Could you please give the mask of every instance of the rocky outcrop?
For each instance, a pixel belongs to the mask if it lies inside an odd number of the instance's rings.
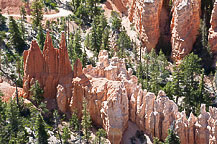
[[[5,81],[4,81],[0,83],[0,91],[3,95],[2,100],[5,101],[9,101],[10,99],[15,97],[16,95],[16,87],[12,86],[8,83]],[[18,89],[18,96],[22,96],[22,88],[18,88],[17,91]]]
[[[107,0],[105,3],[106,8],[112,10],[114,10],[126,15],[128,14],[128,12],[129,2],[132,0]]]
[[[141,40],[144,46],[144,48],[145,46],[150,53],[151,49],[155,48],[158,42],[160,35],[160,19],[163,2],[163,0],[133,0],[129,14],[129,18],[132,23],[135,23],[135,26],[136,30],[139,34]]]
[[[89,86],[85,88],[86,94],[82,96],[87,99],[90,113],[93,122],[104,127],[108,134],[109,140],[113,143],[120,143],[121,138],[127,126],[127,121],[129,120],[133,122],[142,130],[143,130],[152,137],[157,137],[163,140],[167,137],[167,131],[172,125],[180,138],[182,144],[191,143],[197,143],[199,144],[213,142],[216,138],[216,132],[215,132],[217,121],[216,123],[217,117],[216,116],[217,108],[210,107],[210,112],[206,112],[205,105],[201,105],[201,113],[198,118],[191,114],[189,118],[186,117],[185,112],[178,112],[178,107],[173,101],[169,99],[163,91],[160,91],[157,97],[154,94],[141,89],[141,85],[137,85],[137,78],[132,74],[131,69],[127,70],[122,60],[115,57],[109,60],[108,55],[106,51],[101,51],[99,55],[99,61],[95,68],[90,65],[82,70],[89,80]]]
[[[59,110],[65,113],[70,112],[77,112],[80,119],[82,115],[82,104],[84,100],[87,102],[87,108],[94,124],[101,126],[106,130],[109,139],[111,143],[117,144],[121,143],[122,137],[128,125],[128,121],[132,122],[149,135],[164,140],[167,136],[167,131],[170,127],[174,128],[180,138],[182,144],[193,143],[201,144],[210,143],[216,143],[217,117],[217,108],[210,107],[209,113],[205,111],[205,105],[201,105],[201,114],[196,118],[192,113],[187,120],[184,110],[183,112],[178,112],[178,107],[173,101],[169,99],[163,91],[159,91],[158,96],[145,90],[142,90],[141,85],[137,85],[138,80],[136,76],[132,75],[132,69],[127,70],[123,59],[115,57],[109,60],[107,50],[100,51],[96,67],[89,65],[82,70],[82,64],[80,60],[76,61],[73,68],[74,72],[72,73],[65,46],[64,35],[62,35],[62,40],[59,49],[53,48],[49,34],[48,34],[44,50],[41,52],[36,42],[34,40],[29,51],[24,51],[24,66],[25,70],[24,75],[24,88],[25,96],[28,97],[28,89],[35,80],[38,80],[45,92],[44,97],[47,99],[56,99]]]
[[[69,59],[67,49],[65,43],[65,37],[63,33],[62,36],[61,42],[59,46],[59,49],[53,47],[51,38],[48,32],[47,34],[44,48],[42,53],[36,41],[32,41],[32,43],[30,49],[26,51],[25,50],[23,55],[24,59],[24,76],[23,85],[24,97],[28,98],[29,96],[29,90],[31,86],[34,82],[37,79],[44,91],[44,97],[47,99],[52,99],[56,98],[57,88],[58,84],[59,84],[65,87],[66,94],[70,99],[71,95],[71,91],[72,83],[71,83],[73,75],[72,70]]]
[[[211,48],[212,53],[215,53],[216,55],[217,51],[217,0],[215,0],[214,6],[213,9],[210,24],[211,22],[211,26],[209,30],[209,37],[208,35],[210,50]]]
[[[29,2],[25,3],[22,2],[22,0],[0,0],[0,8],[2,11],[2,13],[15,14],[20,14],[20,8],[21,6],[25,6],[27,13],[28,14],[30,14],[30,9]]]
[[[185,56],[190,53],[193,47],[194,42],[196,41],[196,37],[197,37],[200,24],[200,14],[201,0],[174,0],[173,3],[173,12],[171,24],[171,32],[172,38],[171,36],[172,53],[171,57],[175,60],[179,60],[183,58]]]

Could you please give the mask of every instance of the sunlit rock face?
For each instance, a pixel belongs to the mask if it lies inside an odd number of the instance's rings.
[[[24,66],[25,70],[24,75],[24,87],[23,89],[25,97],[29,97],[29,88],[37,79],[44,90],[44,97],[47,99],[56,100],[57,108],[64,113],[68,113],[77,112],[79,119],[82,115],[82,104],[84,100],[87,102],[87,108],[90,114],[93,123],[104,128],[111,143],[117,144],[121,143],[122,137],[128,125],[128,120],[134,123],[143,131],[153,137],[157,137],[164,141],[168,134],[168,130],[172,125],[180,139],[182,144],[191,143],[196,143],[200,144],[209,143],[215,143],[217,134],[217,108],[210,107],[209,113],[205,111],[205,105],[201,105],[201,114],[197,117],[191,114],[187,120],[185,112],[179,112],[176,104],[166,96],[165,92],[159,91],[157,96],[154,94],[142,89],[140,85],[137,84],[138,80],[136,76],[132,75],[132,69],[127,70],[123,59],[120,59],[116,57],[109,59],[107,51],[103,50],[99,52],[98,61],[95,68],[91,64],[82,69],[82,64],[79,59],[75,62],[74,67],[72,72],[65,46],[64,35],[62,35],[62,39],[59,50],[54,48],[53,47],[48,33],[45,47],[42,54],[35,40],[33,41],[30,50],[24,52]],[[46,79],[52,76],[53,79]],[[63,67],[59,65],[59,64],[65,65]]]
[[[209,45],[212,52],[216,54],[217,52],[217,0],[215,0],[213,9],[211,17],[211,22],[210,20],[211,26],[209,30],[209,37],[208,35],[209,41]]]
[[[132,4],[129,11],[129,19],[133,24],[134,22],[136,30],[139,34],[140,39],[142,42],[144,47],[146,47],[149,53],[151,50],[151,49],[155,48],[158,42],[160,35],[160,20],[161,12],[163,4],[163,0],[132,0]]]
[[[172,49],[172,53],[171,57],[175,60],[179,60],[183,58],[185,56],[190,53],[196,40],[197,36],[199,32],[200,22],[200,16],[201,0],[173,0],[173,12],[171,24],[171,35],[172,35],[171,39]]]
[[[65,43],[65,38],[63,33],[62,35],[62,39],[58,49],[53,47],[51,38],[49,34],[48,32],[47,34],[44,48],[42,53],[36,41],[32,41],[32,43],[30,49],[26,51],[25,50],[23,55],[24,59],[24,76],[23,85],[24,97],[28,98],[30,95],[29,90],[32,84],[37,80],[40,84],[44,91],[44,97],[47,99],[55,99],[56,97],[58,83],[64,86],[67,96],[71,97],[71,91],[72,83],[71,83],[73,75],[71,66],[68,55],[67,49]]]
[[[30,9],[30,5],[29,2],[24,3],[22,0],[0,0],[0,8],[2,12],[2,13],[13,14],[20,14],[20,7],[23,6],[25,7],[27,14],[30,14],[31,13]]]

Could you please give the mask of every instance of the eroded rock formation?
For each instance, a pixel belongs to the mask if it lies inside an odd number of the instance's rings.
[[[26,51],[25,50],[23,55],[24,59],[24,71],[23,90],[25,94],[24,97],[28,98],[29,96],[29,90],[31,86],[34,82],[37,79],[44,91],[44,97],[47,99],[52,99],[56,98],[56,94],[57,90],[56,88],[58,84],[60,84],[64,86],[66,90],[67,94],[67,96],[71,97],[71,89],[72,85],[71,83],[73,75],[71,65],[69,59],[67,50],[65,42],[65,37],[63,33],[62,35],[62,39],[60,44],[59,49],[53,47],[51,38],[48,32],[47,34],[44,48],[42,53],[36,41],[32,41],[32,43],[30,49]]]
[[[21,1],[23,0],[0,0],[0,8],[2,11],[2,13],[15,14],[20,14],[20,8],[21,6],[25,6],[27,13],[28,14],[30,14],[30,9],[29,2],[28,2],[24,4],[25,3]]]
[[[212,13],[211,20],[210,24],[211,22],[211,26],[209,30],[209,44],[210,48],[213,53],[217,53],[217,0],[215,0],[214,7]]]
[[[180,138],[182,144],[190,143],[196,143],[201,144],[215,142],[216,136],[216,126],[217,116],[216,118],[217,108],[210,107],[210,112],[206,112],[205,105],[201,105],[201,113],[197,119],[192,113],[187,120],[184,110],[183,112],[178,112],[178,107],[173,101],[169,99],[163,91],[160,91],[157,97],[154,94],[141,89],[141,85],[137,85],[138,80],[132,73],[131,69],[127,70],[123,61],[115,57],[109,60],[108,55],[106,51],[101,51],[99,55],[99,61],[95,68],[90,65],[83,69],[83,73],[88,77],[84,79],[88,78],[90,83],[83,86],[85,93],[82,97],[87,99],[90,113],[93,122],[104,127],[108,134],[109,140],[113,143],[119,143],[123,134],[126,129],[127,123],[129,120],[133,122],[142,130],[143,130],[152,137],[157,137],[163,140],[167,137],[167,130],[172,126],[174,127]],[[73,96],[76,96],[75,92]]]
[[[168,130],[172,125],[180,138],[182,144],[193,143],[201,144],[210,143],[216,143],[217,117],[217,108],[210,107],[209,112],[206,112],[205,105],[201,105],[201,114],[196,118],[192,113],[187,120],[184,110],[183,112],[178,112],[178,107],[173,101],[169,99],[163,91],[159,91],[158,96],[145,90],[142,90],[141,85],[137,85],[138,80],[136,76],[132,75],[132,69],[127,70],[123,59],[115,57],[109,60],[107,50],[100,51],[96,67],[89,65],[82,70],[82,64],[79,59],[76,61],[72,73],[65,45],[64,34],[59,49],[53,48],[49,34],[48,34],[44,50],[41,52],[36,42],[34,40],[29,51],[24,51],[24,66],[25,70],[24,83],[24,90],[26,98],[29,94],[28,90],[31,84],[33,84],[35,80],[39,81],[45,92],[44,97],[47,99],[56,99],[59,110],[65,113],[70,112],[77,112],[80,118],[82,114],[82,104],[85,99],[87,103],[87,107],[93,122],[97,125],[102,126],[106,131],[109,139],[111,143],[117,144],[121,143],[122,137],[128,125],[128,121],[135,123],[140,129],[145,131],[149,135],[153,137],[157,137],[162,140],[166,138]]]
[[[155,48],[158,42],[160,35],[160,21],[161,11],[163,3],[163,0],[133,0],[129,14],[129,18],[131,22],[135,24],[136,31],[139,33],[140,38],[142,42],[149,52],[151,51],[151,49]]]
[[[172,48],[172,52],[171,56],[173,60],[179,60],[191,52],[197,37],[200,24],[201,0],[172,0],[172,8],[170,11],[169,0],[130,0],[124,3],[124,0],[116,2],[115,0],[109,5],[115,4],[119,12],[125,11],[127,6],[128,17],[131,22],[135,24],[135,28],[139,35],[140,40],[141,40],[144,47],[150,52],[152,48],[155,48],[159,41],[160,36],[161,38],[160,44],[166,44],[171,43]],[[210,30],[210,41],[211,45],[215,48],[216,44],[216,34],[214,34],[216,25],[216,14],[214,14],[216,10],[214,8],[211,24],[212,22],[212,27]]]
[[[128,7],[127,9],[130,0],[107,0],[105,4],[108,9],[112,10],[119,11],[119,12],[124,14],[127,15],[128,11]]]
[[[197,37],[200,24],[200,14],[201,0],[174,0],[173,3],[173,13],[171,25],[171,31],[172,35],[171,39],[172,49],[172,53],[171,57],[174,59],[179,60],[191,52],[193,45],[196,40],[196,36]]]

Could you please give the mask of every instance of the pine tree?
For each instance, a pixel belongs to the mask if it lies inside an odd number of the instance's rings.
[[[81,47],[82,49],[81,43],[81,39],[80,30],[77,30],[74,36],[72,46],[72,59],[73,57],[72,62],[73,63],[78,59],[76,58],[81,58],[82,56],[82,52]]]
[[[16,51],[20,54],[22,54],[23,50],[24,52],[25,46],[25,42],[21,36],[21,34],[18,26],[16,22],[13,18],[13,17],[8,18],[10,19],[9,26],[9,31],[10,43]]]
[[[116,32],[120,32],[121,25],[121,21],[120,16],[117,12],[113,11],[112,11],[111,15],[111,19],[112,27],[111,25],[112,30]]]
[[[26,29],[23,22],[21,21],[19,29],[20,29],[21,36],[24,41],[26,40],[26,35],[25,37],[26,31]]]
[[[39,25],[43,19],[43,2],[42,4],[41,0],[34,0],[32,3],[31,7],[32,11],[31,15],[32,13],[32,21],[33,27],[34,29],[38,28]]]
[[[39,105],[42,101],[44,99],[43,96],[43,90],[40,86],[40,85],[38,81],[34,81],[36,82],[31,86],[30,90],[29,90],[32,97],[32,100],[37,104],[35,105]]]
[[[15,100],[11,100],[9,104],[7,104],[6,113],[6,118],[7,124],[6,122],[5,128],[6,132],[3,139],[4,139],[6,143],[26,143],[28,138],[27,137],[27,133],[24,127],[23,122],[23,121],[20,115],[20,111],[19,108],[15,102]]]
[[[106,137],[106,131],[103,129],[101,128],[97,130],[99,131],[96,132],[96,139],[98,142],[98,144],[104,143],[105,142],[101,139]]]
[[[2,97],[3,95],[1,91],[0,92],[0,140],[2,143],[6,143],[6,138],[8,138],[4,136],[7,134],[7,130],[5,128],[6,124],[7,126],[6,119],[6,103],[2,101]]]
[[[1,8],[0,10],[0,31],[3,31],[6,27],[6,17],[3,16],[1,12]]]
[[[110,44],[109,40],[109,36],[110,32],[109,28],[105,28],[103,33],[102,34],[102,40],[101,49],[107,50],[111,49],[109,47],[109,42]]]
[[[118,51],[118,55],[121,59],[122,58],[126,55],[125,53],[125,49],[130,50],[132,50],[132,46],[130,38],[127,34],[125,30],[124,30],[120,32],[119,37],[117,41]]]
[[[70,135],[70,131],[68,127],[66,125],[63,129],[62,137],[63,139],[63,143],[65,144],[69,144]]]
[[[26,11],[24,6],[21,6],[20,10],[21,20],[21,21],[25,22],[26,20]]]
[[[180,142],[179,138],[175,133],[173,130],[169,129],[168,131],[168,135],[166,139],[165,140],[164,144],[180,144]]]
[[[77,131],[79,130],[79,121],[76,113],[74,112],[73,111],[70,121],[70,126],[72,130]]]
[[[187,115],[189,115],[191,111],[195,114],[195,107],[196,109],[195,101],[198,101],[197,96],[197,92],[199,81],[196,80],[195,77],[196,76],[201,74],[201,67],[199,61],[200,63],[200,58],[192,53],[191,53],[183,59],[182,63],[180,65],[180,69],[184,75],[183,76],[183,83],[184,89],[183,87],[184,99],[183,108],[187,109],[186,110]]]
[[[91,119],[91,118],[89,113],[87,109],[87,104],[84,100],[83,104],[83,108],[82,113],[83,117],[82,115],[82,122],[81,122],[83,133],[84,131],[84,136],[83,136],[87,143],[89,143],[90,137],[90,130],[89,130],[91,127],[91,122],[92,124]]]
[[[40,49],[43,50],[45,39],[45,37],[42,26],[40,23],[38,29],[37,39]]]
[[[150,68],[149,69],[150,75],[150,79],[149,83],[150,87],[150,91],[156,93],[154,94],[158,94],[158,92],[160,89],[160,78],[159,80],[160,72],[160,67],[158,61],[156,52],[153,49],[149,55],[150,55],[150,60],[149,64]]]
[[[46,130],[45,126],[45,122],[43,120],[42,116],[38,114],[37,116],[36,123],[36,134],[37,142],[35,143],[40,144],[48,144],[48,140],[49,136]]]

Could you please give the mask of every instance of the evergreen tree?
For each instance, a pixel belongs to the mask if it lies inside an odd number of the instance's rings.
[[[163,142],[162,142],[156,137],[154,137],[153,144],[163,144]]]
[[[21,21],[25,22],[26,20],[26,11],[24,6],[21,6],[20,10],[21,20]]]
[[[15,104],[15,100],[11,100],[9,104],[7,104],[6,115],[6,123],[7,121],[5,128],[5,132],[6,132],[3,139],[6,143],[26,143],[28,139],[26,130],[25,129],[23,123],[23,119],[21,118],[19,109],[16,103]]]
[[[15,48],[16,51],[20,54],[24,51],[25,47],[25,42],[21,36],[21,34],[18,26],[16,22],[13,18],[13,17],[8,18],[10,19],[9,26],[9,31],[10,33],[9,34],[11,47],[12,45],[14,49]]]
[[[125,30],[124,30],[120,32],[119,37],[117,41],[118,51],[118,56],[122,58],[124,57],[125,53],[125,49],[130,50],[132,50],[132,47],[130,38],[127,34]]]
[[[1,8],[0,10],[0,31],[3,31],[6,27],[6,17],[3,16],[1,12]]]
[[[120,32],[121,25],[121,21],[120,16],[117,12],[113,11],[112,11],[111,15],[111,19],[112,27],[111,25],[112,30],[116,32]]]
[[[83,136],[87,143],[89,143],[90,137],[90,130],[89,130],[91,127],[91,118],[89,113],[87,109],[87,104],[84,100],[83,104],[83,108],[82,113],[83,117],[82,115],[82,122],[81,122],[83,133],[84,131],[84,136]]]
[[[70,131],[68,127],[66,125],[63,129],[63,135],[62,133],[63,143],[65,144],[69,144],[70,135]]]
[[[44,99],[43,96],[43,90],[40,86],[40,85],[38,81],[34,81],[36,82],[31,86],[30,90],[29,90],[32,97],[32,100],[37,104],[35,105],[39,105],[42,101]]]
[[[36,123],[36,134],[37,142],[35,143],[40,144],[48,144],[48,140],[49,136],[46,130],[45,126],[45,122],[43,120],[42,116],[38,114],[37,116]]]
[[[87,33],[84,43],[84,45],[89,51],[90,49],[90,42],[91,44],[90,39],[90,33]]]
[[[34,30],[36,27],[37,29],[43,19],[43,2],[42,4],[41,0],[34,0],[32,3],[31,7],[32,11],[31,15],[32,13],[32,22]]]
[[[160,68],[159,61],[158,61],[156,52],[153,49],[150,54],[149,68],[150,76],[149,84],[151,92],[155,92],[153,93],[158,94],[158,92],[160,89]]]
[[[201,67],[199,61],[200,63],[200,58],[198,58],[198,56],[191,53],[183,59],[182,63],[180,65],[180,70],[182,71],[183,75],[183,85],[182,83],[183,89],[184,98],[183,101],[183,108],[187,109],[186,110],[187,115],[189,115],[191,111],[195,114],[195,110],[196,106],[195,104],[196,100],[198,102],[197,96],[198,84],[199,84],[198,80],[195,79],[195,77],[201,74]]]
[[[90,47],[92,51],[94,51],[96,56],[98,55],[102,44],[102,41],[103,33],[108,26],[106,19],[104,15],[99,15],[101,16],[95,16],[93,21],[92,26],[90,38]]]
[[[45,41],[45,37],[42,26],[40,23],[38,29],[37,40],[40,48],[43,52],[44,43]]]
[[[165,140],[164,144],[180,144],[180,142],[179,138],[175,133],[173,130],[169,129],[168,131],[168,135],[166,139]]]
[[[104,50],[102,49],[106,50],[109,50],[109,42],[110,44],[109,37],[110,32],[109,28],[105,28],[103,33],[102,34],[102,40],[101,49]]]
[[[96,132],[96,139],[98,142],[98,144],[104,143],[105,142],[101,139],[106,137],[106,131],[103,129],[101,128],[97,130],[99,131]]]
[[[70,126],[72,130],[77,131],[79,130],[79,121],[76,113],[74,112],[73,111],[70,121]]]
[[[81,39],[80,30],[77,30],[74,36],[72,46],[72,51],[73,49],[72,55],[72,59],[73,57],[72,61],[73,63],[78,59],[76,58],[81,58],[82,56],[82,52],[81,47],[82,49],[81,43]]]
[[[20,29],[21,36],[24,41],[26,40],[26,35],[25,37],[26,31],[26,29],[23,22],[21,21],[19,29]]]
[[[6,143],[7,142],[6,138],[7,140],[7,137],[5,137],[7,133],[7,129],[6,131],[5,127],[7,125],[6,120],[6,103],[2,101],[2,99],[3,95],[1,91],[0,92],[0,140],[2,143]]]

